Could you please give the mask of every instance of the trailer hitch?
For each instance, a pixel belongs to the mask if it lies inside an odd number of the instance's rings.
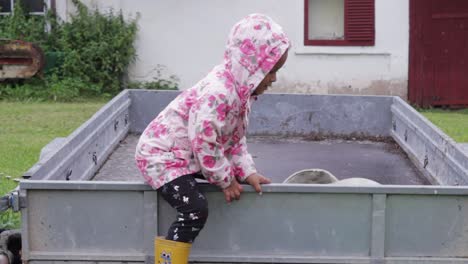
[[[19,211],[20,209],[20,196],[18,191],[14,191],[0,198],[0,212],[3,212],[11,208],[14,211]]]

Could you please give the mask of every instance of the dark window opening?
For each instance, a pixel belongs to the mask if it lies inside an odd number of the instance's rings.
[[[24,6],[26,12],[33,13],[44,13],[45,11],[45,5],[44,1],[38,0],[22,0],[22,2]]]
[[[44,14],[46,11],[46,7],[45,0],[21,0],[21,4],[24,9],[26,13],[39,14]],[[6,14],[13,12],[14,6],[20,2],[17,0],[0,0],[0,13]]]
[[[11,0],[0,0],[0,13],[8,13],[12,11],[11,4]]]

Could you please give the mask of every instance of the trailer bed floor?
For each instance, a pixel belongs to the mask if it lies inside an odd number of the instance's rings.
[[[269,137],[249,137],[248,142],[249,151],[253,157],[259,172],[266,176],[271,178],[273,182],[279,183],[296,171],[309,168],[319,168],[327,170],[340,179],[359,177],[370,179],[383,184],[410,185],[426,185],[431,184],[422,175],[395,142],[352,141],[333,139],[334,140],[311,141],[299,139],[292,139]],[[92,180],[107,181],[143,181],[134,161],[134,152],[139,136],[130,134],[123,140],[95,176]]]

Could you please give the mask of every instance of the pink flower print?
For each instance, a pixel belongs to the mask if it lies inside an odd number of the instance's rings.
[[[261,25],[259,24],[258,24],[254,26],[255,31],[256,30],[260,30],[261,29]]]
[[[217,119],[220,121],[224,121],[226,117],[228,110],[229,112],[229,108],[226,103],[220,103],[216,109],[217,113]]]
[[[241,45],[240,44],[240,49],[243,54],[250,56],[255,54],[256,52],[256,50],[254,45],[251,40],[252,39],[244,39]]]
[[[244,56],[240,59],[239,63],[243,66],[249,71],[250,75],[254,74],[257,68],[256,67],[256,66],[251,63],[249,57]]]
[[[205,100],[198,100],[192,107],[190,110],[197,111],[195,110],[200,110],[204,101]],[[187,121],[188,119],[188,114],[187,116]],[[183,116],[182,114],[181,116]]]
[[[237,146],[233,146],[230,151],[230,153],[232,156],[241,154],[242,152],[242,150],[241,145],[235,145]]]
[[[234,81],[235,81],[233,76],[230,72],[226,71],[224,71],[222,75],[230,82],[228,83],[234,83]]]
[[[272,48],[265,44],[260,46],[259,61],[260,66],[263,72],[269,72],[273,67],[278,59],[280,55],[278,48]]]
[[[214,167],[216,162],[213,156],[204,156],[203,159],[203,165],[208,168],[212,168]]]
[[[204,122],[203,120],[203,134],[208,137],[214,136],[213,135],[213,130],[212,126],[211,126],[209,121],[205,120]]]
[[[216,146],[214,143],[209,143],[208,145],[210,150],[214,150]]]
[[[220,141],[222,145],[223,143],[223,145],[227,143],[229,140],[229,136],[225,135],[221,136]]]
[[[148,161],[145,159],[139,159],[135,162],[137,162],[137,166],[140,170],[141,171],[145,171],[147,166]]]
[[[265,24],[268,30],[271,30],[271,26],[269,22],[266,22]]]
[[[273,33],[272,36],[274,40],[284,40],[285,38],[284,34],[280,34],[280,35],[276,33]]]
[[[240,141],[239,133],[237,132],[235,132],[232,137],[233,142],[235,142],[236,143]]]
[[[216,99],[214,95],[210,95],[208,99],[209,103],[208,104],[209,107],[213,107],[213,103],[217,100]]]
[[[189,109],[193,106],[192,105],[196,103],[196,99],[194,97],[190,96],[191,97],[187,97],[184,102],[187,109]]]
[[[215,184],[216,183],[214,179],[208,177],[207,180],[210,184]]]
[[[228,90],[232,91],[233,87],[234,87],[234,83],[235,81],[233,76],[228,71],[224,71],[222,74],[222,75],[225,79],[225,85]]]
[[[175,160],[165,161],[166,169],[175,168],[182,168],[187,166],[188,165],[188,161],[187,160],[177,159]]]
[[[165,125],[157,123],[158,122],[153,122],[150,127],[149,130],[150,134],[152,131],[154,139],[155,138],[159,138],[163,135],[166,135],[167,133],[167,129]]]
[[[198,135],[192,142],[192,147],[194,152],[197,153],[201,153],[202,149],[202,145],[204,142],[200,135]]]
[[[245,98],[243,97],[248,97],[248,96],[250,93],[251,92],[248,86],[244,85],[239,88],[239,92],[241,96],[241,97]]]
[[[245,175],[244,171],[241,167],[237,166],[236,165],[233,169],[234,175],[238,177],[244,177]]]
[[[149,154],[156,154],[161,152],[160,149],[159,149],[155,147],[151,147],[149,151]]]

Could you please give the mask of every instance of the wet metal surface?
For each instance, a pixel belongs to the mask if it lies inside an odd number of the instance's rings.
[[[358,177],[367,178],[383,184],[414,185],[429,184],[427,180],[420,174],[396,143],[361,141],[328,140],[320,141],[306,141],[299,139],[292,139],[265,137],[251,137],[248,141],[248,148],[253,157],[259,172],[270,178],[277,183],[281,182],[294,172],[309,168],[319,168],[327,170],[334,174],[339,179]],[[135,147],[138,139],[138,135],[129,135],[118,147],[98,172],[93,180],[112,181],[143,181],[133,159]]]

